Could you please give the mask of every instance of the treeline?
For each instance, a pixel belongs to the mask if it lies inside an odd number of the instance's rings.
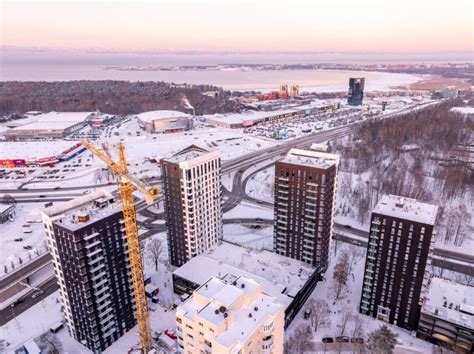
[[[186,87],[178,86],[163,82],[144,82],[108,81],[76,81],[54,82],[0,82],[0,115],[21,114],[28,111],[88,111],[99,110],[103,112],[115,114],[134,114],[146,111],[163,109],[178,110],[190,112],[186,99],[194,107],[196,115],[239,111],[240,107],[238,103],[230,100],[231,93],[220,88],[208,85],[194,85]],[[207,91],[218,91],[214,98],[203,94]]]
[[[361,222],[367,220],[369,212],[380,199],[383,194],[394,194],[440,204],[440,217],[445,225],[441,234],[447,243],[457,239],[453,244],[462,245],[465,237],[471,235],[470,223],[472,203],[465,197],[472,195],[474,187],[474,172],[472,164],[459,158],[457,147],[461,144],[470,144],[474,127],[474,120],[470,117],[449,110],[454,106],[461,105],[459,101],[452,101],[408,113],[401,117],[368,121],[359,126],[351,141],[339,141],[334,144],[334,148],[342,157],[341,172],[348,172],[341,177],[341,190],[344,195],[349,195],[349,200],[340,204],[339,213],[343,215],[353,214]],[[351,174],[359,175],[355,179],[351,179]]]

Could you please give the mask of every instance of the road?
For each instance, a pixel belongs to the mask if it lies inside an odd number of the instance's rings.
[[[316,133],[275,146],[253,152],[222,163],[222,174],[237,171],[234,176],[231,192],[223,188],[223,193],[225,197],[222,208],[224,213],[234,208],[243,200],[268,207],[273,207],[273,203],[256,199],[247,195],[245,191],[248,181],[258,172],[274,164],[272,163],[265,165],[250,173],[242,180],[245,170],[257,164],[284,154],[291,148],[304,148],[314,143],[318,143],[342,137],[351,134],[356,124],[340,127],[330,130]],[[150,211],[144,200],[136,203],[136,210],[149,219],[137,222],[140,227],[147,230],[140,237],[141,241],[155,234],[166,230],[166,226],[162,224],[152,224],[156,219],[163,219],[163,213],[157,213]],[[354,243],[355,239],[347,234],[364,238],[368,238],[368,233],[363,230],[349,229],[340,224],[335,224],[335,231],[334,238],[343,242]],[[81,190],[111,185],[107,183],[102,185],[67,187],[59,189],[47,188],[26,190],[10,189],[0,190],[1,193],[31,193],[39,192],[48,193]],[[433,259],[433,265],[472,275],[473,271],[470,266],[452,262],[446,259]],[[435,249],[435,255],[451,258],[458,261],[474,263],[474,257],[467,255],[440,249]],[[19,314],[42,299],[41,297],[33,300],[27,294],[25,301],[14,307],[15,314]],[[63,198],[62,194],[58,199],[48,195],[47,198],[31,198],[27,196],[19,198],[19,202],[42,202],[68,200],[72,198]],[[240,219],[223,219],[224,224],[254,224],[256,219],[242,218]],[[11,308],[0,312],[0,325],[6,323],[12,317]],[[51,294],[57,287],[53,277],[43,286]],[[17,276],[13,274],[1,280],[2,284],[7,284],[22,276],[20,272]],[[273,220],[262,220],[261,224],[273,225]],[[42,260],[38,259],[36,265],[48,261],[44,255]],[[359,241],[358,245],[366,248],[367,242]],[[158,181],[159,178],[149,179],[149,182]],[[28,269],[35,269],[33,265]],[[10,317],[7,312],[10,311]]]
[[[6,323],[12,319],[25,311],[51,294],[58,289],[58,285],[54,276],[53,276],[40,286],[38,286],[44,293],[40,296],[35,299],[31,297],[35,291],[33,289],[26,295],[21,298],[21,302],[15,306],[9,306],[4,309],[0,312],[0,326],[2,326]]]

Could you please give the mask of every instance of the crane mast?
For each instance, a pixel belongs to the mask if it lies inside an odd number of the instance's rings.
[[[120,196],[123,212],[129,256],[133,289],[136,308],[136,313],[135,313],[139,331],[141,344],[144,352],[147,353],[151,348],[152,337],[145,291],[144,277],[136,217],[136,213],[133,193],[136,189],[141,191],[145,196],[147,204],[152,204],[159,195],[157,187],[148,187],[141,182],[128,176],[128,170],[124,146],[120,143],[116,146],[119,157],[118,163],[91,143],[87,141],[82,141],[82,145],[102,160],[111,168],[114,175],[120,178],[119,188]]]

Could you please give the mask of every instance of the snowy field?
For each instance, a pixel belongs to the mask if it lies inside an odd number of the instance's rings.
[[[249,225],[232,224],[228,224],[223,226],[224,231],[224,235],[223,239],[232,243],[250,247],[254,249],[262,249],[273,250],[273,226],[263,225],[261,229],[253,228]]]

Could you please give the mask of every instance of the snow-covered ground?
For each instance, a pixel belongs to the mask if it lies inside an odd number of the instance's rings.
[[[224,230],[224,240],[244,246],[250,247],[254,249],[263,249],[272,250],[273,246],[273,226],[264,225],[260,228],[254,228],[250,225],[232,224],[228,224],[223,226]]]
[[[273,210],[266,207],[260,206],[245,202],[243,202],[223,215],[223,218],[226,219],[252,218],[273,219]]]
[[[284,333],[288,340],[299,325],[310,325],[310,321],[303,318],[304,311],[311,299],[320,300],[327,302],[331,312],[329,323],[322,326],[315,333],[313,329],[313,337],[312,339],[316,346],[321,346],[321,339],[325,337],[336,337],[342,335],[351,336],[354,324],[353,320],[349,321],[343,334],[341,334],[341,317],[345,311],[349,311],[352,316],[357,315],[362,291],[363,279],[365,260],[365,248],[363,254],[353,266],[351,274],[348,278],[348,285],[340,297],[336,302],[334,291],[332,288],[333,280],[332,278],[334,267],[337,261],[337,256],[343,251],[356,246],[338,243],[337,255],[334,254],[334,242],[331,251],[331,255],[329,267],[325,274],[325,280],[319,282],[305,305]],[[429,343],[414,337],[411,332],[405,330],[395,326],[387,324],[391,331],[398,334],[398,340],[402,346],[407,346],[416,352],[423,353],[431,352],[432,345]],[[363,321],[361,337],[367,340],[367,334],[372,331],[378,328],[383,322],[368,316],[360,315]],[[404,353],[403,348],[399,348],[399,353]]]
[[[16,218],[12,221],[7,221],[0,225],[1,242],[0,263],[0,277],[4,275],[5,271],[5,266],[9,273],[14,265],[14,268],[18,268],[22,263],[25,263],[46,251],[44,228],[41,219],[40,210],[42,204],[33,203],[29,204],[16,204]],[[25,248],[31,247],[31,251]]]

